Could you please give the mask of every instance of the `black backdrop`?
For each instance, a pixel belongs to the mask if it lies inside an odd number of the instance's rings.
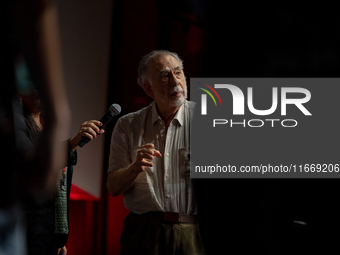
[[[115,1],[113,25],[109,101],[121,103],[124,113],[137,110],[150,101],[136,84],[136,72],[141,56],[155,49],[166,49],[177,52],[184,60],[185,71],[187,78],[194,77],[338,77],[339,63],[339,36],[340,20],[335,7],[324,7],[319,5],[289,6],[282,3],[279,7],[241,4],[237,7],[229,2],[213,1],[200,1],[188,0],[167,2],[161,1],[147,1],[131,5],[123,1]],[[334,179],[313,180],[307,179],[201,179],[195,181],[198,203],[200,228],[206,245],[207,254],[306,254],[317,250],[322,254],[337,250],[335,241],[340,235],[336,232],[339,228],[338,189],[340,180]]]
[[[317,251],[321,254],[328,254],[337,250],[337,244],[339,224],[339,210],[337,204],[339,197],[338,189],[340,180],[332,179],[273,179],[269,180],[247,179],[230,180],[214,179],[212,180],[196,180],[201,229],[206,245],[208,254],[306,254]],[[207,40],[201,77],[339,77],[339,19],[334,8],[318,6],[291,7],[285,6],[276,7],[244,6],[237,8],[227,4],[223,7],[212,3],[205,9]]]

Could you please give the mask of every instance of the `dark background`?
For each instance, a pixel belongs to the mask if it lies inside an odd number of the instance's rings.
[[[233,254],[305,254],[318,251],[323,254],[336,250],[336,230],[339,226],[337,205],[339,180],[333,179],[321,180],[299,179],[273,179],[269,180],[247,179],[228,180],[217,179],[213,180],[197,180],[197,186],[202,233],[206,240],[208,254],[217,254],[221,251]],[[339,26],[339,19],[332,9],[320,6],[288,7],[283,6],[262,8],[258,6],[244,6],[240,8],[222,7],[212,3],[205,10],[207,23],[206,30],[207,35],[203,68],[199,76],[206,77],[337,77],[339,64],[339,36],[336,31]],[[296,224],[296,221],[304,221],[306,225]]]
[[[278,6],[265,6],[243,4],[237,6],[219,1],[131,1],[117,1],[113,2],[111,49],[107,102],[118,102],[123,108],[122,115],[137,110],[151,102],[136,82],[138,65],[142,56],[155,49],[165,49],[177,52],[184,60],[184,70],[189,82],[189,77],[338,77],[339,63],[339,34],[340,22],[336,7],[315,5],[299,6],[289,6],[283,3]],[[318,251],[322,254],[338,250],[335,242],[338,238],[339,221],[338,196],[339,179],[314,180],[290,179],[210,179],[194,180],[197,191],[200,227],[206,246],[207,254],[301,254]],[[70,204],[74,212],[90,211],[85,220],[96,222],[97,226],[90,229],[94,245],[81,254],[103,254],[112,249],[112,236],[117,234],[120,227],[110,223],[120,209],[116,203],[112,203],[104,185],[102,200],[93,204]],[[105,142],[105,163],[109,152],[109,135]],[[69,244],[73,248],[78,237],[71,237]],[[114,125],[114,121],[107,126],[107,133],[110,134]],[[78,250],[88,244],[82,242]],[[73,232],[82,230],[79,223],[78,229]],[[304,221],[306,225],[295,222]],[[107,181],[104,174],[103,184]]]

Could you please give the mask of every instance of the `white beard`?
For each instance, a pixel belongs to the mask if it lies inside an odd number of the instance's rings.
[[[187,97],[187,93],[185,93],[182,87],[178,85],[178,86],[172,88],[169,93],[169,101],[171,102],[171,106],[175,106],[177,107],[183,104],[185,101]],[[182,96],[178,98],[172,98],[170,95],[176,92],[181,92],[182,94]]]

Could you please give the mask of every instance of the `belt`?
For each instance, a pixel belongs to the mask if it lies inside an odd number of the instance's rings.
[[[189,215],[181,214],[173,212],[152,212],[154,211],[146,213],[140,215],[142,216],[149,217],[154,220],[159,220],[167,222],[176,223],[184,223],[195,224],[196,222],[196,216],[194,215]]]

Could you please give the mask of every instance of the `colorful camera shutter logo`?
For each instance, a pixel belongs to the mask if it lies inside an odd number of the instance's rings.
[[[197,88],[207,93],[207,94],[202,94],[201,97],[201,114],[203,115],[207,115],[207,95],[208,94],[213,100],[215,104],[216,107],[217,105],[215,98],[212,93],[208,90],[204,88],[199,87]],[[222,102],[219,95],[214,88],[213,89],[210,85],[199,82],[196,82],[205,86],[213,92],[217,97],[222,107]]]

